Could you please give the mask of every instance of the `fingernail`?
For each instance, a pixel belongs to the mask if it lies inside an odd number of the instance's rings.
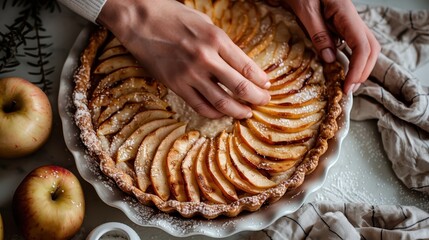
[[[334,62],[336,58],[336,57],[333,50],[330,48],[326,48],[321,51],[321,55],[324,61],[328,63]]]
[[[248,112],[248,114],[246,116],[247,119],[251,118],[253,115],[252,111]]]
[[[269,81],[265,83],[264,88],[265,89],[269,89],[271,86],[271,82]]]

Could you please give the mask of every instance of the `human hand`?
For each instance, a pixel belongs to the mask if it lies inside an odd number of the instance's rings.
[[[213,25],[209,17],[178,2],[169,0],[140,0],[134,1],[128,0],[122,1],[108,0],[98,18],[98,22],[107,27],[152,75],[185,100],[195,111],[204,116],[212,118],[228,115],[239,119],[251,117],[252,111],[243,101],[258,105],[262,105],[268,103],[270,96],[266,89],[270,87],[267,75],[238,47],[230,39],[225,32]],[[227,88],[228,92],[218,85],[219,82]]]
[[[344,88],[344,92],[348,93],[355,90],[367,79],[375,64],[380,50],[380,45],[370,30],[359,16],[353,4],[350,0],[308,0],[304,1],[298,0],[283,0],[283,2],[289,5],[298,17],[305,27],[315,47],[319,54],[325,62],[333,62],[335,59],[335,44],[333,40],[334,36],[344,39],[352,51],[348,73],[346,77]]]

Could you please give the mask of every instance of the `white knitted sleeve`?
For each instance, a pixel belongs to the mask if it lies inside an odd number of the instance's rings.
[[[96,20],[102,8],[107,0],[60,0],[58,1],[86,19],[96,24]]]

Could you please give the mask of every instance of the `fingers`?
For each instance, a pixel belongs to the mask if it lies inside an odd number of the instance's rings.
[[[250,58],[236,45],[225,35],[225,39],[219,47],[219,54],[221,58],[239,73],[245,78],[249,80],[253,83],[262,88],[268,89],[270,87],[270,83],[267,74]]]
[[[319,55],[325,62],[330,63],[336,61],[335,49],[335,45],[332,39],[331,35],[321,11],[322,11],[320,3],[320,0],[314,1],[291,1],[291,6],[295,11],[310,36],[314,46]]]
[[[200,81],[193,82],[193,86],[187,86],[176,92],[199,114],[209,118],[218,118],[227,115],[239,119],[250,118],[252,115],[251,109],[247,106],[240,103],[234,99],[218,85],[214,82],[209,80],[207,81]]]
[[[332,62],[335,58],[335,46],[330,34],[332,34],[325,22],[328,21],[333,24],[333,30],[344,39],[352,51],[348,72],[343,89],[346,94],[358,88],[360,84],[366,80],[370,74],[377,60],[380,49],[379,44],[372,33],[359,16],[353,4],[350,0],[346,1],[342,0],[310,0],[306,1],[294,0],[288,0],[287,2],[298,16],[309,34],[317,51],[325,62]],[[323,3],[323,10],[321,3]]]
[[[344,88],[344,92],[348,94],[355,91],[362,82],[366,81],[376,63],[380,50],[380,46],[374,35],[361,19],[355,10],[354,6],[350,6],[351,10],[346,15],[338,13],[334,17],[334,24],[340,35],[342,35],[352,51],[349,67],[349,71],[346,77]]]

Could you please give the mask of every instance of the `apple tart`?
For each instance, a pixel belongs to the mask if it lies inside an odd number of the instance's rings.
[[[184,217],[202,216],[210,220],[222,215],[233,217],[244,211],[256,211],[264,205],[277,201],[288,191],[302,185],[306,175],[312,172],[329,146],[328,142],[338,129],[337,118],[341,113],[342,83],[344,79],[344,70],[339,63],[323,64],[293,14],[281,8],[274,8],[258,2],[225,0],[207,1],[208,0],[183,1],[188,6],[204,12],[269,75],[271,83],[271,100],[266,106],[252,106],[253,117],[244,121],[227,117],[214,120],[204,118],[195,113],[185,102],[159,82],[152,78],[138,62],[109,31],[100,27],[93,31],[80,59],[80,65],[75,74],[73,100],[76,109],[75,120],[81,132],[82,141],[90,153],[98,159],[101,171],[115,182],[121,190],[133,196],[144,205],[154,206],[164,212],[177,212]]]

